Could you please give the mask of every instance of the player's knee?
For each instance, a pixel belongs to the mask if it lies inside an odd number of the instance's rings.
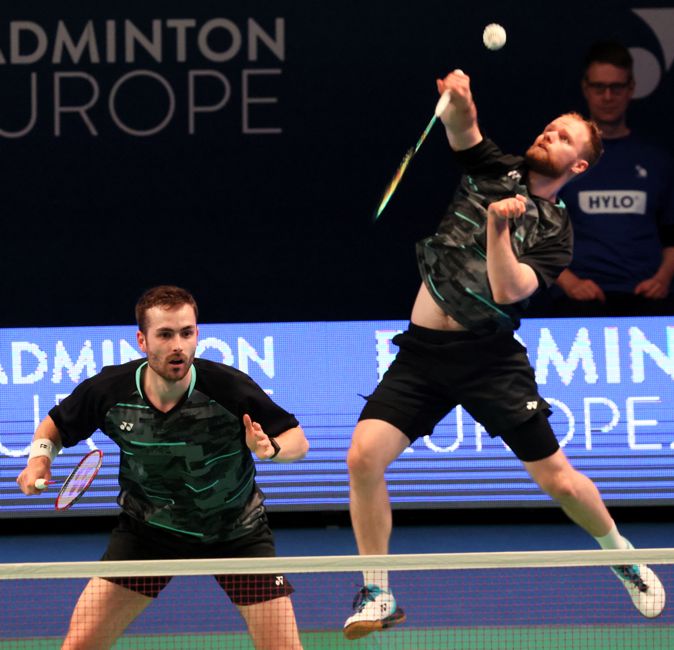
[[[554,499],[562,502],[572,500],[576,498],[578,493],[576,487],[573,475],[573,471],[569,472],[556,472],[541,478],[538,482],[539,485],[544,492]]]
[[[364,447],[360,445],[352,444],[347,455],[347,464],[351,478],[370,478],[379,476],[384,474],[385,468],[382,463],[375,450]]]

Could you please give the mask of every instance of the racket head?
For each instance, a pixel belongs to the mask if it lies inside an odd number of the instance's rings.
[[[91,484],[100,469],[102,465],[103,454],[101,450],[96,449],[85,455],[65,480],[56,498],[55,505],[56,510],[66,510],[76,503],[80,499]]]

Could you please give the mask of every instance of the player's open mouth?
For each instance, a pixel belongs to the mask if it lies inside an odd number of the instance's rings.
[[[179,367],[184,365],[185,361],[181,359],[174,359],[169,361],[169,364],[175,367]]]

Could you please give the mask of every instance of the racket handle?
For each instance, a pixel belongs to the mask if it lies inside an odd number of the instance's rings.
[[[445,90],[440,97],[436,105],[435,110],[435,117],[439,119],[446,109],[449,103],[451,98],[449,90]]]
[[[40,478],[35,481],[34,487],[39,490],[43,490],[47,488],[49,484],[53,483],[51,482],[53,481],[48,481],[44,478]]]

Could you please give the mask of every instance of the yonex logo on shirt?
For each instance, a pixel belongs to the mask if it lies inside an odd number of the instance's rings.
[[[594,214],[598,213],[611,214],[646,214],[647,196],[645,191],[629,190],[606,190],[604,191],[581,191],[578,195],[579,206],[581,210],[587,214]]]
[[[119,427],[121,430],[126,431],[131,431],[134,425],[133,423],[125,422],[123,420]]]
[[[528,410],[535,410],[537,407],[538,402],[536,401],[528,401],[526,404],[527,411]]]

